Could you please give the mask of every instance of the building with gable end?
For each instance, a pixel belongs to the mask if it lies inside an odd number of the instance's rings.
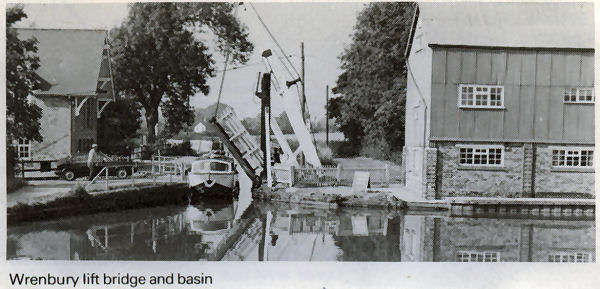
[[[110,62],[108,35],[107,30],[55,29],[37,29],[17,28],[19,38],[24,39],[36,38],[38,48],[37,55],[40,61],[40,66],[36,72],[40,79],[41,87],[30,96],[30,100],[42,109],[41,128],[42,142],[30,142],[18,140],[16,144],[20,160],[39,161],[40,166],[44,169],[50,169],[51,163],[61,158],[79,153],[86,153],[97,140],[97,120],[109,102],[115,99]]]
[[[458,196],[481,197],[588,197],[594,194],[594,24],[593,3],[418,3],[407,48],[407,82],[405,154],[407,187],[423,193],[422,198],[433,199]]]

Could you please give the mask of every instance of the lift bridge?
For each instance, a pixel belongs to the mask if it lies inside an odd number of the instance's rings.
[[[292,151],[275,118],[270,112],[270,104],[261,115],[265,118],[265,129],[266,135],[263,146],[267,148],[266,154],[261,150],[261,146],[257,144],[254,138],[245,128],[233,109],[226,107],[217,113],[210,121],[217,129],[218,135],[222,142],[255,185],[261,182],[260,174],[268,176],[270,186],[271,166],[265,166],[265,161],[270,165],[270,130],[274,134],[283,152],[281,163],[285,166],[298,166],[297,157],[302,152],[307,166],[317,167],[321,166],[313,140],[302,115],[296,84],[301,79],[288,80],[284,73],[285,65],[279,56],[274,62],[270,61],[271,51],[267,50],[263,57],[267,78],[263,77],[262,94],[270,98],[270,103],[278,103],[282,105],[288,117],[299,144],[297,151]],[[287,78],[295,78],[288,69]]]

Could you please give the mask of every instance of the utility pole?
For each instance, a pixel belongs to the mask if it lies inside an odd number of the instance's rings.
[[[305,85],[305,61],[304,48],[304,44],[305,43],[301,42],[301,68],[302,88],[301,105],[301,109],[303,120],[304,121],[306,121],[305,106],[306,106]]]
[[[304,48],[304,44],[305,43],[301,42],[301,80],[302,78],[301,85],[302,83],[301,90],[301,95],[300,99],[302,119],[304,123],[305,127],[306,125],[306,121],[305,108],[306,104],[305,87],[305,63]],[[304,154],[303,156],[302,152],[300,155],[299,162],[301,166],[306,166]]]
[[[327,84],[326,87],[326,144],[328,148],[329,146],[329,105],[328,101],[329,97],[328,96],[329,92],[329,88]]]
[[[261,176],[266,177],[269,188],[271,185],[271,156],[270,151],[271,147],[270,140],[270,124],[271,104],[270,97],[271,81],[271,77],[270,73],[265,73],[262,75],[261,88],[261,92],[259,93],[261,100],[261,148],[263,151],[263,157],[264,169]]]

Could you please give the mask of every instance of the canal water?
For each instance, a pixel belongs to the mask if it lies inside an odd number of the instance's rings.
[[[247,196],[235,201],[206,201],[188,205],[134,210],[81,216],[12,226],[7,229],[7,259],[78,260],[165,260],[290,261],[390,261],[493,262],[595,262],[595,224],[593,220],[528,219],[516,218],[456,218],[442,215],[371,209],[334,209],[265,202],[252,202]]]

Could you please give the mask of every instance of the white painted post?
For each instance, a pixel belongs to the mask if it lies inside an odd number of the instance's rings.
[[[289,186],[292,187],[293,187],[295,179],[295,166],[293,165],[292,164],[289,168]]]
[[[105,177],[106,191],[110,190],[109,189],[108,176],[108,167],[105,167]]]
[[[135,187],[135,182],[134,171],[134,167],[131,167],[131,173],[132,187]]]
[[[338,185],[339,184],[341,184],[341,180],[342,166],[338,164],[337,167],[336,177]]]
[[[386,186],[389,186],[390,182],[389,167],[389,165],[387,164],[385,164],[385,182]]]

